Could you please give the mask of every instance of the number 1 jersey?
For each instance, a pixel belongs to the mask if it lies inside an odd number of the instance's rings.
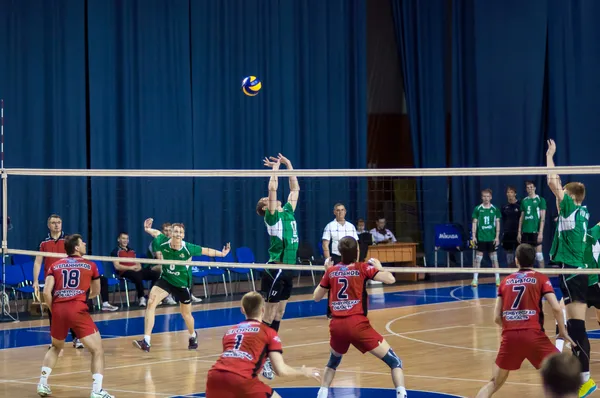
[[[223,348],[223,352],[217,362],[213,365],[212,370],[224,371],[233,373],[248,379],[254,378],[262,368],[270,352],[282,352],[282,345],[276,331],[262,323],[254,320],[247,320],[227,330],[222,340]]]
[[[375,267],[365,263],[355,263],[348,265],[340,264],[330,267],[325,273],[320,283],[320,286],[330,290],[329,296],[331,301],[329,303],[331,311],[333,317],[345,317],[355,315],[367,315],[368,306],[367,308],[368,299],[365,287],[367,280],[374,278],[379,271]]]
[[[513,273],[505,278],[500,285],[498,289],[498,295],[502,300],[502,323],[503,331],[529,329],[543,330],[543,324],[542,297],[548,293],[555,293],[550,281],[545,275],[532,270],[524,270],[521,272]]]
[[[72,301],[87,301],[87,296],[92,280],[100,278],[97,266],[94,262],[86,260],[80,257],[69,257],[61,259],[53,264],[48,271],[48,276],[53,276],[55,281],[53,292],[53,303]]]

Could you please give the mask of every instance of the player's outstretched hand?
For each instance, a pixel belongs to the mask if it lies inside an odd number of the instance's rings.
[[[549,139],[547,142],[548,145],[547,156],[553,157],[556,152],[556,144],[554,140],[553,139]]]
[[[228,253],[229,253],[231,249],[230,247],[230,243],[229,242],[223,247],[222,252],[224,258]]]
[[[333,258],[329,257],[325,260],[324,264],[325,270],[326,270],[335,264],[334,263]]]
[[[320,370],[316,368],[307,368],[306,366],[302,366],[301,370],[304,376],[308,378],[312,378],[320,382],[321,381]]]
[[[373,266],[379,270],[383,268],[382,264],[381,263],[378,259],[374,258],[370,258],[367,262],[369,264]]]
[[[563,334],[559,332],[557,338],[561,338],[566,342],[570,343],[573,346],[571,347],[576,347],[577,345],[571,338],[568,334]]]
[[[152,226],[153,222],[153,218],[147,218],[144,222],[144,228],[146,229],[150,229]]]
[[[287,167],[290,168],[292,165],[290,160],[280,153],[279,152],[277,159],[283,164]]]
[[[264,166],[267,167],[274,169],[272,170],[277,170],[279,169],[280,163],[276,158],[272,158],[272,156],[270,160],[267,156],[263,160]]]
[[[34,301],[41,302],[40,295],[39,287],[39,283],[38,281],[34,281],[33,284],[34,293],[33,291]]]

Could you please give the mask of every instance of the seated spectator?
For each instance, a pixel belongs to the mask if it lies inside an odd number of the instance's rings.
[[[147,302],[145,296],[143,281],[151,281],[153,286],[160,276],[160,273],[150,268],[144,268],[141,264],[121,261],[114,261],[113,263],[116,271],[118,272],[120,276],[129,280],[135,285],[137,294],[138,305],[141,307],[145,307]],[[136,258],[136,252],[128,246],[129,240],[129,235],[125,232],[121,232],[118,237],[118,245],[111,253],[111,257]]]
[[[374,241],[373,242],[373,237],[371,233],[364,228],[366,228],[364,219],[357,219],[357,228],[359,251],[359,263],[364,261],[368,251],[368,246],[372,245]]]
[[[394,235],[390,230],[385,228],[386,224],[386,220],[384,217],[380,217],[376,223],[376,228],[373,228],[370,232],[373,237],[375,244],[397,243],[397,241]]]

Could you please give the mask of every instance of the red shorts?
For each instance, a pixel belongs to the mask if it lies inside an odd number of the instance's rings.
[[[367,317],[360,315],[355,315],[347,317],[333,317],[330,323],[330,345],[333,350],[340,354],[347,353],[349,346],[352,345],[363,353],[373,350],[383,341],[383,337],[373,329]]]
[[[502,332],[502,340],[496,360],[496,364],[499,368],[510,371],[519,369],[523,361],[526,359],[537,369],[539,369],[543,360],[549,355],[558,352],[558,350],[542,330],[528,329],[521,330],[510,330]]]
[[[267,398],[272,396],[273,392],[272,388],[265,384],[256,377],[249,379],[230,372],[211,369],[208,373],[206,391],[206,398]]]
[[[52,312],[51,335],[54,339],[61,340],[65,340],[68,334],[69,329],[73,329],[78,338],[84,338],[98,331],[98,330],[89,313],[87,304],[79,300],[61,302],[52,304]]]

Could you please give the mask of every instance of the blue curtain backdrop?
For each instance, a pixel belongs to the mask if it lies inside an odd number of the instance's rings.
[[[448,2],[444,0],[416,1],[392,0],[398,46],[400,51],[412,142],[412,146],[416,167],[446,167],[446,94],[447,46],[450,22]],[[423,237],[423,247],[428,254],[432,254],[434,242],[432,232],[435,225],[449,221],[448,206],[448,186],[446,177],[439,178],[422,178],[417,180],[417,198],[419,205],[418,210]]]
[[[7,108],[7,167],[47,167],[107,169],[262,169],[262,157],[284,152],[298,168],[366,168],[366,33],[365,0],[340,0],[266,1],[152,0],[127,2],[0,0],[0,51],[9,62],[0,63],[0,89]],[[154,217],[158,226],[163,222],[185,222],[188,240],[216,248],[230,240],[233,247],[250,246],[261,261],[266,260],[267,238],[263,222],[255,213],[256,200],[267,194],[267,178],[210,178],[188,179],[97,178],[87,179],[62,178],[45,180],[30,178],[19,185],[16,176],[10,188],[9,210],[15,226],[9,246],[34,249],[45,230],[45,219],[54,210],[65,217],[65,231],[82,231],[91,241],[94,254],[108,254],[121,230],[129,231],[134,249],[144,251],[149,241],[141,228],[145,217]],[[366,215],[366,185],[355,178],[300,179],[302,192],[297,212],[301,239],[316,243],[326,223],[332,218],[333,203],[341,201],[349,207],[349,218]],[[256,98],[245,97],[240,90],[241,79],[252,74],[263,80],[263,90]],[[286,179],[281,180],[280,196],[284,200],[289,191]]]
[[[86,127],[84,5],[80,0],[45,1],[41,0],[2,0],[0,4],[0,97],[5,101],[5,167],[58,168],[86,168]],[[63,218],[65,231],[87,233],[88,227],[87,188],[85,178],[68,177],[62,178],[10,176],[8,180],[8,212],[14,227],[9,233],[8,239],[12,248],[36,249],[48,232],[46,220],[51,213],[59,213]]]
[[[366,47],[365,3],[361,0],[309,0],[297,1],[227,0],[219,1],[191,1],[191,23],[192,91],[194,136],[193,141],[194,169],[262,169],[262,158],[281,152],[292,160],[295,168],[366,168]],[[267,178],[211,178],[194,180],[194,226],[199,229],[201,241],[216,247],[230,240],[233,247],[244,246],[258,248],[263,261],[267,240],[263,221],[255,213],[255,206],[258,199],[267,195]],[[324,226],[333,218],[332,209],[336,202],[345,203],[349,210],[348,219],[366,214],[366,187],[364,182],[343,177],[300,179],[301,192],[297,211],[300,239],[314,244],[320,239]],[[257,97],[246,97],[240,93],[240,82],[247,74],[263,78],[263,89]],[[289,191],[287,178],[280,178],[280,200],[285,201]]]

